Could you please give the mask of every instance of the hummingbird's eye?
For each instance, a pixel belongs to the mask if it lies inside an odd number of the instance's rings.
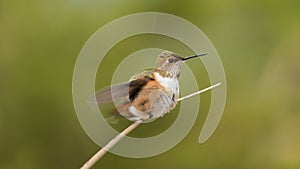
[[[173,59],[168,59],[169,64],[170,63],[173,63],[177,60]]]

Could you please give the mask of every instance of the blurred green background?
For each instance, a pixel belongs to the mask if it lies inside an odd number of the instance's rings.
[[[72,72],[78,55],[86,40],[100,27],[113,20],[132,13],[154,11],[169,13],[183,18],[198,26],[210,39],[219,53],[224,65],[228,86],[227,102],[222,120],[214,135],[204,145],[197,142],[209,105],[209,93],[202,94],[203,105],[195,125],[186,138],[177,146],[171,150],[158,156],[142,159],[131,159],[108,154],[99,161],[94,168],[119,168],[128,169],[138,168],[151,169],[155,168],[178,169],[184,168],[195,169],[201,168],[230,169],[234,168],[245,169],[261,168],[268,169],[295,169],[300,168],[300,50],[300,1],[274,1],[268,0],[240,1],[236,0],[222,1],[143,1],[136,0],[120,1],[89,1],[79,0],[57,1],[2,1],[0,3],[0,168],[7,169],[23,168],[28,169],[78,168],[100,148],[85,134],[78,121],[72,104]],[[171,46],[182,45],[170,39],[160,39],[154,36],[130,38],[112,49],[109,55],[127,55],[136,50],[148,47],[164,47],[162,41],[170,41]],[[113,69],[118,63],[105,61],[110,64],[106,74],[102,74],[98,81],[100,86],[108,85]],[[204,84],[199,80],[199,86],[206,86],[207,77],[204,73]],[[144,132],[142,128],[133,134],[138,136]],[[157,126],[164,125],[158,121]]]

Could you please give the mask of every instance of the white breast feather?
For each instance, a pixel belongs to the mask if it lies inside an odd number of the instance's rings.
[[[159,73],[155,72],[154,71],[154,75],[156,79],[161,85],[167,89],[168,89],[173,93],[178,95],[179,93],[179,84],[177,79],[165,77],[161,76]]]

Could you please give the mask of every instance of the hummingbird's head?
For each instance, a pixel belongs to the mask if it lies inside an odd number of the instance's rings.
[[[173,78],[179,78],[182,65],[184,62],[186,60],[197,57],[202,56],[207,54],[204,54],[196,55],[185,57],[183,58],[176,54],[172,52],[168,51],[163,51],[158,57],[156,64],[155,69],[159,69],[157,70],[164,72],[166,76],[169,76]]]

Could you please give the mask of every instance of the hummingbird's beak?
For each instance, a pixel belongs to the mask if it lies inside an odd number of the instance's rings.
[[[204,54],[200,54],[189,56],[182,58],[183,61],[197,57],[203,56],[208,54],[206,53],[202,53]]]

